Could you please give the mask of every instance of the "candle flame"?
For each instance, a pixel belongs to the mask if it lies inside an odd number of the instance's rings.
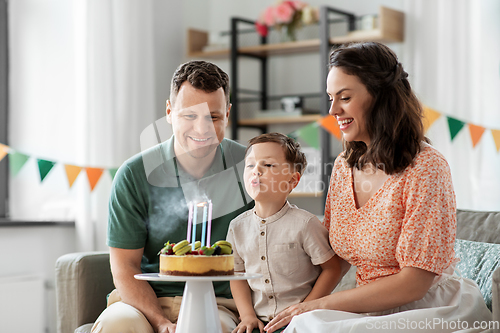
[[[197,203],[197,207],[202,207],[207,205],[207,202],[202,202],[198,204]]]

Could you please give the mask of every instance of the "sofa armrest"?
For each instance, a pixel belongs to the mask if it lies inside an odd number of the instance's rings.
[[[498,268],[497,268],[493,274],[492,283],[492,320],[498,325],[500,322],[500,267]],[[498,329],[493,332],[500,333],[500,329],[497,325]]]
[[[84,252],[82,253],[72,253],[61,256],[56,263],[56,291],[57,313],[57,333],[64,333],[72,332],[78,327],[87,323],[93,323],[99,315],[106,307],[106,297],[114,288],[109,261],[109,253],[105,252]]]

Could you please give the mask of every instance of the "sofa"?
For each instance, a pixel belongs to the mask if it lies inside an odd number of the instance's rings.
[[[93,322],[106,307],[106,295],[114,289],[109,263],[109,254],[105,252],[89,252],[85,253],[72,253],[61,256],[56,263],[57,333],[80,333],[89,332]],[[500,212],[488,212],[457,210],[457,240],[455,244],[456,255],[462,260],[457,264],[458,274],[476,281],[488,306],[492,312],[494,321],[500,322]],[[355,288],[355,267],[352,267],[333,292]]]

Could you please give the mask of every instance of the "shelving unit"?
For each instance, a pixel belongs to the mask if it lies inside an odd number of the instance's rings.
[[[316,97],[321,96],[320,105],[320,114],[282,117],[268,117],[245,119],[239,119],[239,104],[249,99],[241,98],[240,93],[252,94],[256,97],[252,100],[260,101],[260,110],[267,110],[268,101],[278,97],[268,95],[267,76],[267,61],[270,56],[310,53],[319,53],[321,70],[321,92],[326,91],[326,82],[328,63],[328,56],[332,46],[353,42],[374,41],[385,43],[402,42],[404,38],[404,13],[383,6],[379,8],[377,28],[372,30],[355,30],[356,16],[352,13],[322,5],[320,9],[319,28],[319,38],[292,42],[268,44],[266,37],[261,37],[260,45],[244,46],[239,47],[239,24],[254,26],[255,21],[242,18],[232,18],[230,30],[231,36],[231,47],[227,49],[208,51],[203,51],[208,42],[208,33],[203,31],[191,29],[188,30],[188,45],[187,56],[193,58],[218,59],[231,57],[231,69],[230,74],[232,97],[231,124],[232,138],[237,140],[239,127],[254,127],[266,132],[268,125],[313,122],[328,114],[328,97],[324,94],[317,94]],[[245,57],[255,59],[260,63],[260,91],[253,91],[239,88],[238,79],[238,61],[240,57]],[[348,25],[348,33],[344,36],[330,37],[330,22],[329,18],[332,13],[344,17]],[[323,164],[331,166],[330,145],[330,134],[322,129],[320,135],[320,140]],[[330,170],[325,170],[322,180],[325,184],[329,183]],[[295,193],[294,196],[301,196],[316,197],[319,193]],[[322,194],[324,201],[327,193]]]
[[[344,36],[334,37],[330,38],[330,45],[341,44],[351,42],[374,41],[385,43],[403,42],[404,38],[404,13],[383,6],[379,8],[378,19],[378,28],[371,30],[354,30]],[[243,47],[239,49],[239,53],[252,54],[258,56],[267,56],[319,52],[321,42],[320,38],[293,42],[266,44]],[[188,29],[188,43],[187,56],[193,58],[209,58],[213,59],[228,58],[231,52],[231,48],[204,52],[204,47],[208,45],[208,32],[195,29]]]
[[[243,119],[239,120],[239,126],[262,126],[276,124],[285,124],[298,123],[313,122],[321,119],[321,115],[311,114],[312,115],[307,115],[279,117],[265,117],[257,118]]]

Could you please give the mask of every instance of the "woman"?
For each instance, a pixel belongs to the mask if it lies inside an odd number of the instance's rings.
[[[382,44],[370,42],[352,45],[334,50],[330,55],[330,69],[327,80],[327,92],[331,101],[330,114],[336,118],[343,133],[344,151],[335,162],[326,204],[324,224],[329,230],[330,243],[337,256],[340,278],[350,265],[357,266],[357,288],[328,295],[320,299],[295,305],[282,312],[264,328],[269,332],[290,323],[285,332],[348,332],[426,330],[444,332],[473,327],[474,321],[491,320],[491,315],[475,282],[454,275],[455,256],[453,249],[456,231],[456,204],[449,166],[442,155],[429,145],[424,135],[422,121],[422,109],[407,80],[407,75],[392,50]]]

